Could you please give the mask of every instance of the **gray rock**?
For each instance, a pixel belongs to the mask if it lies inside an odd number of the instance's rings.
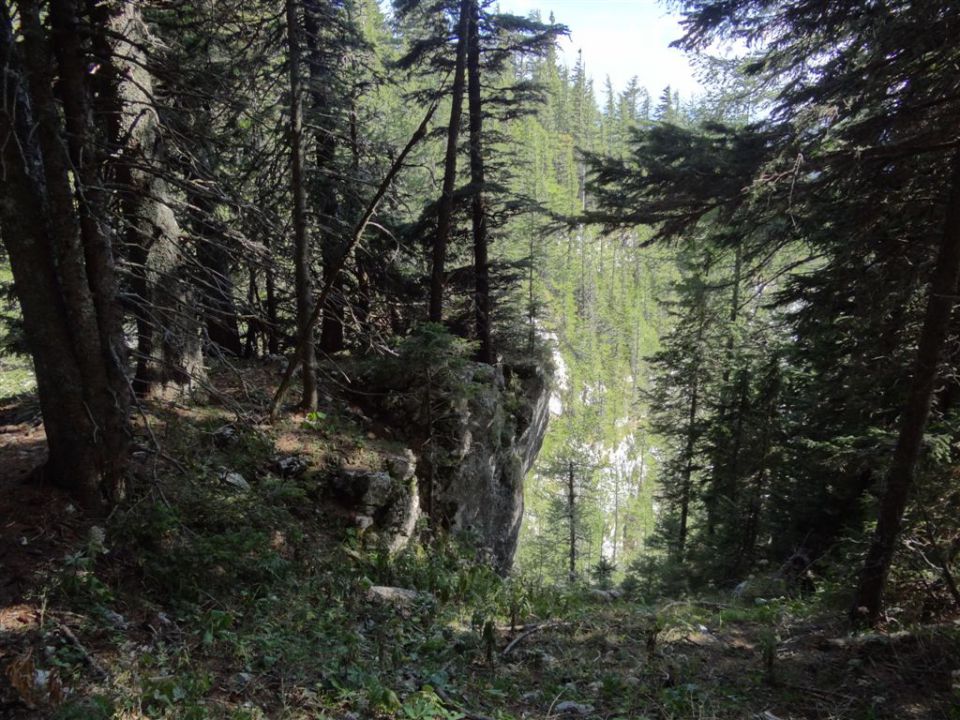
[[[478,546],[491,548],[494,567],[503,574],[510,569],[516,549],[523,510],[523,480],[535,460],[543,441],[549,416],[550,382],[544,371],[532,363],[509,366],[503,370],[486,365],[472,363],[467,366],[464,381],[473,383],[477,389],[451,411],[456,420],[450,435],[443,438],[444,448],[454,461],[436,465],[430,473],[437,481],[434,506],[453,531],[470,535]]]
[[[123,615],[107,608],[104,612],[105,619],[116,629],[123,630],[129,626],[129,623]]]
[[[554,712],[560,714],[567,714],[588,715],[595,709],[590,705],[582,704],[571,701],[563,701],[554,706]]]
[[[744,580],[737,584],[732,593],[733,597],[737,599],[742,599],[746,593],[749,587],[750,581],[748,580]]]
[[[558,660],[552,655],[548,653],[544,652],[540,652],[539,657],[540,663],[545,667],[552,667],[558,664]]]
[[[253,674],[246,672],[238,672],[230,680],[231,689],[235,692],[240,692],[246,689],[250,685],[254,678]]]
[[[347,469],[337,471],[329,482],[342,501],[354,509],[357,525],[362,531],[370,530],[369,538],[379,537],[388,551],[393,554],[406,547],[414,533],[420,514],[420,504],[417,483],[414,474],[416,463],[413,454],[408,450],[405,455],[388,459],[387,464],[391,472]]]
[[[248,491],[252,488],[245,478],[240,473],[227,471],[223,471],[220,476],[220,480],[231,486],[243,491]]]
[[[386,586],[372,586],[367,593],[368,599],[385,603],[397,606],[408,606],[417,600],[419,596],[418,592],[413,590],[396,587]]]
[[[290,455],[286,456],[278,456],[273,460],[272,468],[276,474],[283,478],[294,478],[302,476],[309,466],[309,463],[303,458],[297,455]]]
[[[406,449],[403,455],[389,457],[386,461],[387,470],[390,476],[395,480],[401,482],[407,482],[411,480],[415,473],[417,464],[416,458],[410,449]]]
[[[212,434],[215,444],[220,447],[225,447],[236,444],[240,438],[239,432],[235,426],[231,424],[226,424],[215,430]]]

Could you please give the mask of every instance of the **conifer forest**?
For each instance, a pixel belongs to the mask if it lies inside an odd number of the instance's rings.
[[[944,0],[582,0],[515,15],[508,0],[0,0],[0,718],[70,720],[525,720],[960,720],[960,296],[960,2]],[[678,21],[672,47],[695,67],[700,90],[595,75],[573,19],[613,4],[640,46],[655,36],[632,13],[641,6]]]

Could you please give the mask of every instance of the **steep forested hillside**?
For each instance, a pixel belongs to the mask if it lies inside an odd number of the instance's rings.
[[[678,46],[696,58],[706,83],[701,96],[590,77],[587,57],[560,54],[564,17],[503,13],[495,0],[2,0],[0,41],[0,716],[14,718],[630,718],[956,718],[960,667],[960,512],[956,295],[960,276],[960,8],[949,0],[684,0]]]

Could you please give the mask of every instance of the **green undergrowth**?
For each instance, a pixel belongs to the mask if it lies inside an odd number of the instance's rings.
[[[321,470],[286,479],[273,473],[274,441],[261,430],[243,429],[224,443],[221,416],[212,415],[184,424],[169,418],[162,429],[165,446],[181,459],[179,469],[146,463],[134,499],[86,537],[48,578],[33,600],[43,611],[32,654],[38,670],[54,673],[65,690],[38,708],[58,720],[106,720],[110,718],[307,718],[439,720],[485,717],[497,720],[570,717],[617,719],[743,718],[768,710],[776,717],[897,718],[886,678],[853,651],[821,652],[816,637],[836,632],[818,603],[780,597],[740,604],[729,597],[649,602],[635,596],[610,597],[583,586],[549,585],[532,578],[497,576],[471,542],[440,537],[391,557],[325,502]],[[936,659],[938,671],[960,661],[938,638],[928,638],[927,666]],[[398,587],[418,593],[404,602],[383,602],[370,589],[380,586]],[[945,697],[918,687],[934,717],[949,718]],[[318,431],[318,441],[350,446],[352,439]],[[224,480],[224,470],[243,474],[249,487],[241,488]],[[78,642],[65,638],[60,627],[70,625]]]

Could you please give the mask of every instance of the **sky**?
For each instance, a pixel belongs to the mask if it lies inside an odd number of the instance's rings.
[[[682,35],[677,15],[669,12],[656,0],[498,0],[501,11],[526,16],[531,10],[540,10],[545,21],[552,10],[557,22],[567,25],[570,30],[570,38],[561,42],[564,60],[569,67],[575,63],[578,50],[582,50],[587,72],[593,79],[598,98],[602,98],[605,78],[609,75],[615,90],[622,90],[630,78],[636,74],[641,85],[647,87],[655,99],[668,83],[687,100],[702,89],[682,51],[668,47],[669,43]]]

